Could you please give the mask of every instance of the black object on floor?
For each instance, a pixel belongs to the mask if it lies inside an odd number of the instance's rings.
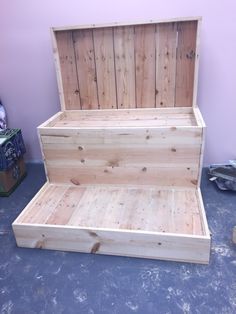
[[[45,181],[44,170],[42,164],[27,164],[28,175],[12,195],[7,198],[0,198],[0,313],[32,314],[37,313],[45,314],[74,313],[102,313],[106,314],[119,313],[165,314],[170,313],[229,314],[236,313],[236,246],[232,242],[232,230],[236,222],[236,192],[220,192],[213,183],[208,181],[207,168],[203,170],[202,187],[203,197],[209,225],[212,235],[212,247],[210,265],[202,265],[133,258],[108,256],[32,249],[17,248],[12,230],[11,224],[25,206],[36,193]]]

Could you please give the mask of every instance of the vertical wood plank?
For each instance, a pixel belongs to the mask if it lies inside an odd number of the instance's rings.
[[[56,36],[59,56],[63,88],[64,92],[65,104],[65,110],[74,109],[80,109],[80,103],[79,86],[77,77],[76,68],[75,55],[73,42],[72,31],[65,31],[61,32],[56,32]]]
[[[192,106],[193,102],[193,95],[194,73],[195,64],[196,44],[197,21],[190,21],[186,22],[178,22],[178,40],[176,72],[176,95],[175,106],[188,107]]]
[[[113,108],[117,108],[116,93],[115,71],[114,62],[113,32],[112,28],[101,28],[93,30],[94,41],[95,55],[95,59],[97,75],[98,94],[99,104],[101,109]]]
[[[199,50],[200,42],[200,36],[201,20],[198,20],[197,23],[196,41],[196,47],[195,60],[194,73],[193,90],[193,107],[197,107],[197,98],[198,80],[199,62],[199,60],[200,48]]]
[[[162,24],[157,24],[156,31],[156,107],[173,107],[175,103],[175,87],[176,65],[176,57],[177,35],[177,23],[164,23]]]
[[[136,108],[135,93],[135,74],[134,51],[134,29],[131,25],[126,27],[118,27],[114,28],[114,39],[115,61],[115,65],[117,88],[117,98],[118,108]]]
[[[142,25],[140,26],[135,26],[135,49],[136,87],[136,102],[138,108],[145,107],[155,107],[155,25]]]
[[[173,215],[175,223],[174,232],[178,233],[182,233],[198,235],[202,235],[203,233],[200,213],[198,203],[195,192],[190,190],[189,191],[174,191],[174,208]]]
[[[81,105],[82,109],[98,109],[97,81],[96,74],[95,62],[94,57],[94,48],[93,43],[92,30],[77,30],[73,32],[73,36],[75,49],[76,62],[77,66],[78,77],[80,89],[80,93]]]

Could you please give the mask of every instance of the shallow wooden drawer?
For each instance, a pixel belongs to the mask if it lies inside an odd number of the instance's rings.
[[[18,246],[25,247],[97,253],[104,254],[119,255],[180,261],[202,263],[209,263],[210,237],[201,196],[200,189],[161,189],[154,187],[96,186],[76,187],[46,183],[13,224],[13,228]]]

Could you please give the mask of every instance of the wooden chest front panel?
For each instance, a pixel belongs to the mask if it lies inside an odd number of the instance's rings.
[[[176,186],[194,187],[197,185],[199,172],[199,164],[202,140],[202,128],[171,128],[146,129],[132,129],[128,128],[118,129],[103,129],[97,130],[85,129],[77,130],[53,129],[41,130],[42,147],[49,179],[49,182],[73,184],[77,185],[82,184],[134,184],[143,185]]]

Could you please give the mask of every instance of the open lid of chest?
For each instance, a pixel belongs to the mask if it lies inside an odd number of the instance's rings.
[[[143,24],[127,24],[97,25],[56,28],[52,28],[54,55],[55,59],[59,91],[62,110],[93,109],[99,109],[171,107],[190,107],[196,105],[197,78],[198,72],[198,43],[200,18],[187,18],[156,22],[151,21]]]

